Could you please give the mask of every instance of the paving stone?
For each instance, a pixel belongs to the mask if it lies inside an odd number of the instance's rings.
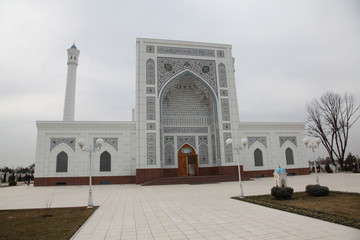
[[[93,215],[73,237],[74,240],[91,239],[194,239],[288,239],[360,239],[360,230],[311,218],[234,200],[229,198],[238,193],[238,182],[227,182],[216,184],[161,186],[117,185],[97,185],[93,186],[95,204],[100,206]],[[50,207],[62,207],[83,206],[87,204],[87,186],[30,187],[24,186],[0,188],[0,209],[11,209],[44,208],[44,201],[50,197],[54,198]],[[360,175],[348,173],[335,173],[333,174],[319,174],[321,184],[333,190],[360,192]],[[245,195],[268,194],[273,184],[273,178],[260,178],[253,181],[243,181]],[[289,186],[293,187],[295,191],[303,191],[306,185],[315,183],[314,175],[288,177]],[[27,201],[17,201],[26,197]]]

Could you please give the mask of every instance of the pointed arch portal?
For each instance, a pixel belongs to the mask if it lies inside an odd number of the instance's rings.
[[[160,108],[160,120],[161,138],[182,134],[193,137],[197,139],[200,134],[207,136],[210,140],[210,136],[214,136],[214,145],[206,145],[206,150],[203,149],[203,152],[211,152],[211,148],[216,149],[215,146],[219,144],[218,121],[217,101],[218,101],[216,94],[206,81],[196,74],[188,70],[185,70],[165,83],[159,94]],[[188,172],[186,166],[190,167],[180,161],[185,161],[178,159],[178,163],[179,171],[179,175],[198,175],[198,173]],[[198,159],[190,156],[187,161],[192,162],[198,166]],[[161,147],[163,154],[165,151],[165,145],[161,141]],[[162,165],[165,165],[166,160],[162,154]],[[197,146],[193,144],[194,150]]]
[[[202,78],[197,76],[196,74],[189,71],[185,71],[167,82],[160,92],[160,112],[162,125],[206,125],[217,122],[217,98],[212,88]]]
[[[199,176],[198,157],[198,156],[195,151],[195,149],[188,144],[184,144],[178,151],[178,175],[181,176]]]

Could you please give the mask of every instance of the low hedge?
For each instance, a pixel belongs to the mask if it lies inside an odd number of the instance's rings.
[[[293,188],[289,187],[273,187],[271,190],[271,194],[275,199],[280,200],[286,200],[292,198]]]
[[[325,186],[315,185],[307,185],[306,187],[306,191],[309,195],[314,196],[327,196],[329,193],[329,188]]]
[[[17,184],[17,182],[15,180],[15,176],[14,175],[10,175],[8,180],[9,182],[9,186],[16,186]]]
[[[9,186],[16,186],[17,184],[18,183],[14,181],[10,181],[12,182],[9,182]]]

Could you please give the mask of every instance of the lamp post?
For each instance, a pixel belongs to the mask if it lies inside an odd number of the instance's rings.
[[[316,162],[314,150],[316,148],[318,148],[321,142],[321,139],[319,138],[315,138],[314,141],[309,142],[311,141],[309,139],[305,137],[303,140],[303,142],[306,146],[307,147],[312,149],[314,159],[314,163],[316,179],[316,184],[319,185],[319,180],[317,172]]]
[[[245,148],[245,147],[247,144],[247,139],[245,138],[241,139],[240,144],[233,144],[233,140],[230,138],[229,137],[226,141],[226,144],[230,146],[237,152],[238,160],[238,170],[239,184],[240,188],[239,197],[242,198],[244,197],[244,195],[242,183],[241,179],[240,162],[240,151]]]
[[[89,161],[90,159],[89,168],[89,189],[88,204],[88,208],[93,208],[92,186],[92,154],[95,152],[100,150],[104,142],[104,140],[100,138],[99,137],[96,141],[95,145],[93,148],[91,145],[87,146],[85,146],[85,142],[84,139],[80,139],[78,140],[78,144],[82,151],[90,153],[89,154]]]

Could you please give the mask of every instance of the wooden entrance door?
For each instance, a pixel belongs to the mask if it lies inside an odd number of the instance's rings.
[[[195,151],[190,145],[186,144],[179,149],[178,154],[178,175],[181,176],[197,176],[199,175],[198,162],[198,157]]]

